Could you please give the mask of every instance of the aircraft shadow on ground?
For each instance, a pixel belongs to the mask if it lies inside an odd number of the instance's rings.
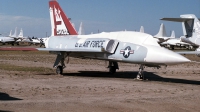
[[[13,111],[1,110],[0,111],[1,112],[13,112]]]
[[[125,72],[116,72],[115,74],[111,74],[107,72],[91,71],[79,71],[79,73],[64,73],[63,76],[73,76],[88,77],[92,77],[109,78],[121,78],[132,79],[136,78],[136,77],[138,73],[138,72],[127,71]],[[176,83],[187,84],[200,85],[200,81],[190,80],[185,79],[169,78],[162,77],[152,72],[144,72],[145,76],[144,81],[156,81],[163,82]]]
[[[0,92],[0,101],[11,101],[20,100],[24,100],[22,99],[21,99],[9,96],[7,93],[4,93]]]

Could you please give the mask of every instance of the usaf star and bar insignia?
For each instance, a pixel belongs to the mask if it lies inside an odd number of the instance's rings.
[[[128,46],[124,49],[120,50],[120,54],[123,54],[124,58],[127,58],[131,55],[129,54],[134,54],[134,50],[133,49],[132,51],[130,46]]]

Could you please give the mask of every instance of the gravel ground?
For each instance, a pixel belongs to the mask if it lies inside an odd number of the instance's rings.
[[[43,52],[0,52],[0,97],[0,98],[0,111],[17,111],[21,112],[36,111],[48,112],[50,111],[89,112],[87,111],[96,112],[111,112],[116,111],[127,112],[131,111],[142,112],[150,111],[157,112],[166,111],[175,112],[179,111],[184,112],[193,111],[200,112],[200,72],[198,63],[190,63],[165,67],[158,69],[145,67],[145,81],[139,81],[135,79],[139,68],[139,65],[124,63],[119,63],[119,69],[116,74],[110,74],[106,72],[108,71],[105,67],[107,63],[104,61],[70,58],[70,62],[64,70],[64,75],[56,75],[52,66],[56,56]],[[187,55],[185,56],[193,60],[198,61],[200,58],[193,55]],[[32,68],[39,67],[33,71],[25,71],[27,67]],[[6,67],[4,66],[11,66],[16,67],[22,67],[24,70]],[[43,69],[38,69],[40,67]]]

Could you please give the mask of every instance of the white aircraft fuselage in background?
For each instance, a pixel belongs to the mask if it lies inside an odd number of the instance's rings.
[[[3,43],[15,42],[15,39],[10,37],[0,37],[0,42]]]

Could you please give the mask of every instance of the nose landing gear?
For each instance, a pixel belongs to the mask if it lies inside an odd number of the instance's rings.
[[[140,65],[139,71],[136,78],[139,80],[144,80],[144,75],[143,71],[144,69],[144,65]]]

